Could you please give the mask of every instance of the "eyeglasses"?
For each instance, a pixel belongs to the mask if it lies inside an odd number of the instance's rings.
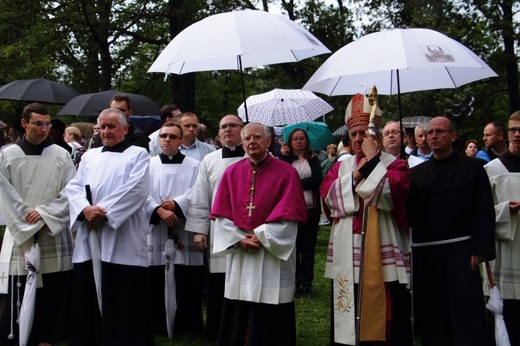
[[[508,128],[507,130],[510,135],[514,135],[519,132],[520,132],[520,128]]]
[[[434,130],[429,130],[427,131],[427,135],[430,136],[435,134],[440,135],[447,133],[451,133],[451,131],[449,130],[441,129],[438,129]]]
[[[38,128],[44,128],[42,127],[50,128],[52,127],[52,123],[46,123],[39,121],[35,121],[37,122],[28,122],[32,125]]]
[[[400,134],[401,133],[397,130],[390,130],[392,131],[387,131],[383,132],[383,136],[385,137],[389,137],[391,135],[396,136]]]
[[[172,140],[180,139],[182,138],[178,136],[173,134],[159,134],[159,137],[163,139],[164,139],[168,138]]]
[[[219,129],[224,130],[228,128],[229,127],[231,129],[235,129],[239,127],[242,127],[242,125],[234,123],[229,123],[231,124],[223,124],[219,126]]]

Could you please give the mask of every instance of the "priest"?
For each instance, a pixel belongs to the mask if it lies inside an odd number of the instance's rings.
[[[143,208],[149,192],[149,155],[145,149],[129,144],[125,139],[128,129],[128,120],[120,110],[111,108],[101,112],[97,119],[103,146],[89,150],[83,156],[76,175],[69,183],[66,188],[70,203],[71,230],[76,231],[75,247],[73,256],[74,268],[73,312],[73,345],[148,345],[153,343],[153,335],[147,334],[148,312],[148,282],[147,219]],[[93,257],[96,247],[100,250],[101,280],[96,281],[93,274],[93,265],[98,259]],[[92,243],[88,232],[98,232],[99,244]],[[101,306],[98,307],[96,288],[101,288]]]
[[[495,259],[494,235],[495,231],[495,217],[492,193],[487,175],[479,159],[468,157],[453,149],[452,145],[456,138],[455,128],[449,119],[444,117],[436,117],[431,120],[427,128],[427,141],[433,152],[432,158],[412,169],[407,208],[409,223],[412,228],[414,305],[417,331],[421,335],[422,345],[465,345],[470,346],[489,345],[486,324],[486,315],[479,264],[486,260]]]
[[[188,244],[188,238],[192,237],[191,233],[185,231],[184,227],[189,204],[199,165],[199,161],[184,155],[179,151],[183,135],[181,126],[175,123],[167,122],[159,129],[158,139],[161,153],[150,159],[150,191],[145,208],[146,214],[152,227],[147,237],[148,243],[148,262],[150,273],[150,291],[152,314],[152,322],[154,334],[167,335],[165,308],[165,271],[166,258],[164,254],[165,244],[168,239],[173,239],[176,248],[175,256],[172,260],[173,264],[185,264],[190,262],[190,254],[184,244]],[[178,314],[177,318],[186,318]],[[184,285],[180,281],[178,285]]]
[[[4,215],[7,227],[4,235],[0,256],[0,345],[14,345],[18,343],[18,324],[15,304],[22,301],[27,274],[24,255],[37,241],[42,252],[38,279],[33,325],[29,344],[50,344],[68,340],[68,330],[70,295],[72,284],[72,237],[69,229],[68,200],[64,187],[76,175],[69,152],[54,143],[49,136],[49,131],[52,125],[48,109],[43,104],[31,103],[24,108],[21,121],[26,134],[13,145],[0,152],[0,213]]]
[[[497,259],[490,262],[492,277],[500,292],[504,303],[503,315],[511,345],[520,345],[520,339],[520,219],[519,215],[520,205],[520,110],[510,116],[508,124],[509,150],[504,153],[484,166],[489,177],[494,199],[496,219],[495,238],[495,244],[497,252]],[[484,287],[485,294],[489,295],[489,278],[485,274]]]
[[[371,106],[367,97],[357,93],[346,108],[345,119],[354,155],[334,165],[325,177],[320,189],[326,213],[330,215],[332,225],[325,276],[333,280],[331,330],[331,344],[356,344],[356,338],[362,341],[384,341],[389,345],[412,345],[413,341],[410,325],[410,297],[408,288],[410,281],[409,240],[405,209],[405,199],[409,184],[409,172],[406,162],[381,150],[380,135],[373,139],[367,130],[371,112],[375,111],[374,124],[377,128],[381,119],[381,111]],[[363,291],[356,290],[361,279]],[[363,236],[364,220],[366,217],[365,240]],[[360,325],[356,326],[355,319],[360,315]]]
[[[186,230],[193,233],[194,242],[201,252],[205,251],[208,259],[208,267],[209,271],[206,307],[206,338],[210,341],[217,341],[219,333],[224,297],[226,254],[213,254],[214,240],[214,222],[209,218],[212,205],[222,176],[226,168],[244,158],[245,152],[241,144],[240,133],[244,125],[241,118],[233,114],[228,114],[221,119],[219,125],[219,137],[223,145],[221,149],[206,155],[199,165],[199,172],[193,190],[186,222]]]
[[[246,341],[250,345],[296,345],[294,298],[295,272],[295,246],[298,222],[306,222],[306,211],[300,179],[295,169],[288,164],[275,158],[267,151],[271,142],[270,129],[260,123],[249,123],[242,130],[241,134],[243,147],[249,157],[230,166],[223,175],[211,210],[211,217],[216,220],[215,233],[214,253],[228,252],[225,288],[225,299],[219,338],[219,345],[244,345]]]

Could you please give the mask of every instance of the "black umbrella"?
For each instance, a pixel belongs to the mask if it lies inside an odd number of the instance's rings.
[[[38,79],[19,80],[8,83],[0,88],[0,99],[30,102],[36,102],[56,104],[65,104],[80,93],[72,87],[56,82],[42,78]]]
[[[59,116],[67,115],[88,116],[98,116],[101,111],[109,107],[109,104],[112,97],[117,94],[122,94],[128,96],[131,102],[132,112],[133,115],[159,115],[160,107],[148,97],[141,95],[122,92],[114,90],[109,90],[107,91],[89,94],[78,95],[65,104],[61,110],[56,114]]]

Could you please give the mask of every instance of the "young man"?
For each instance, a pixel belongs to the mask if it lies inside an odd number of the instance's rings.
[[[72,289],[72,239],[69,227],[69,201],[65,191],[65,185],[76,175],[69,152],[53,143],[48,133],[52,125],[48,109],[43,104],[33,103],[24,108],[21,122],[26,134],[13,145],[0,152],[0,189],[2,193],[0,200],[0,211],[4,215],[7,226],[0,255],[0,299],[3,310],[0,320],[0,345],[14,345],[18,340],[18,324],[14,322],[17,318],[12,302],[21,301],[27,273],[24,255],[37,241],[41,250],[40,269],[42,286],[36,290],[36,301],[33,325],[29,343],[46,345],[68,340],[69,326],[70,293]],[[20,288],[15,288],[18,282],[22,284]],[[10,333],[15,339],[8,340]]]

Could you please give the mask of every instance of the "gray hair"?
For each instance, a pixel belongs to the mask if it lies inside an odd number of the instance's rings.
[[[261,126],[264,130],[267,139],[271,137],[271,132],[268,126],[258,122],[252,122],[247,124],[242,128],[242,129],[240,134],[243,141],[244,139],[244,133],[247,128],[254,126]]]
[[[427,132],[428,124],[420,124],[416,126],[414,131],[414,135],[417,136],[417,134],[418,130],[422,130],[423,132]]]
[[[104,110],[98,115],[97,122],[99,126],[99,120],[102,115],[106,115],[112,113],[116,113],[118,116],[118,118],[120,125],[124,126],[128,125],[128,121],[126,117],[123,112],[122,112],[118,109],[113,108],[109,108]]]

